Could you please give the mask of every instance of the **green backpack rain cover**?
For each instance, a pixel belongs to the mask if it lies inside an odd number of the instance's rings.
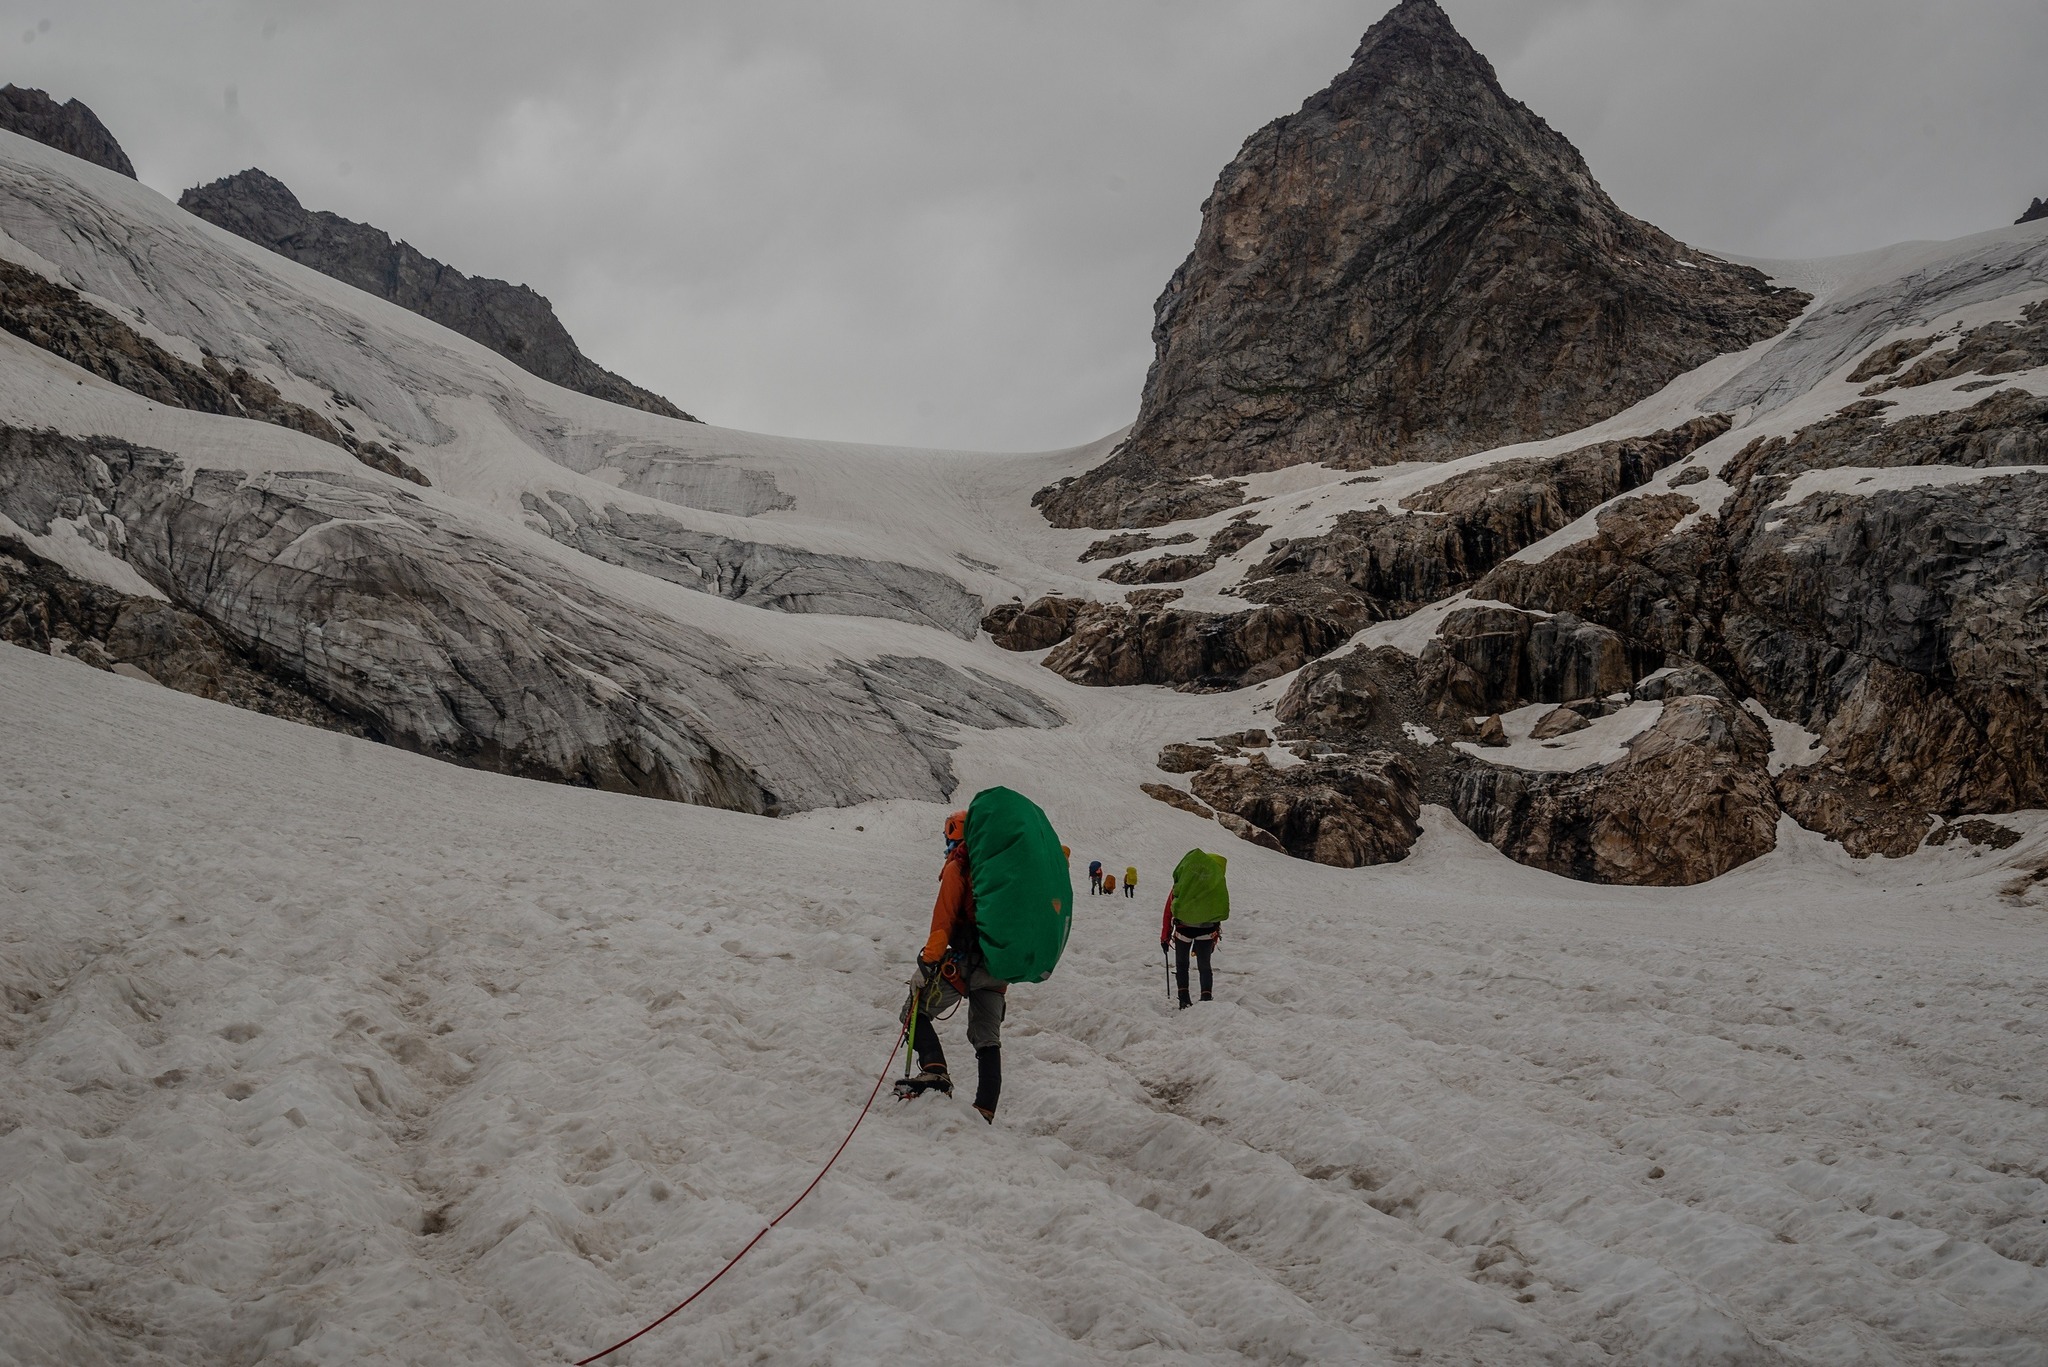
[[[1229,915],[1229,896],[1225,879],[1227,860],[1222,856],[1195,849],[1185,854],[1173,870],[1173,917],[1184,925],[1195,926],[1214,924],[1226,920]]]
[[[1041,982],[1051,975],[1068,939],[1072,923],[1073,892],[1067,859],[1046,815],[1034,802],[1007,788],[996,787],[978,792],[967,811],[966,840],[978,934],[988,972],[1004,982]]]

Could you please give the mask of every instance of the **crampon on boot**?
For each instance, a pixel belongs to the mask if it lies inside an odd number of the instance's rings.
[[[944,1095],[951,1096],[952,1084],[946,1067],[942,1064],[931,1064],[923,1067],[916,1075],[899,1079],[894,1086],[894,1092],[897,1097],[906,1100],[921,1095],[927,1091],[936,1090]]]

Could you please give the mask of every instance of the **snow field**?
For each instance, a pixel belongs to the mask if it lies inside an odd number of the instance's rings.
[[[311,403],[341,389],[364,435],[401,438],[438,486],[419,495],[550,557],[638,608],[713,629],[771,664],[922,654],[1026,684],[1074,720],[1060,730],[962,733],[959,797],[1003,781],[1043,800],[1076,857],[1140,867],[1140,898],[1080,899],[1073,947],[1052,981],[1012,992],[999,1125],[939,1098],[879,1107],[818,1193],[708,1296],[613,1362],[2048,1363],[2048,975],[2048,820],[2007,815],[2021,844],[1858,862],[1784,821],[1777,852],[1702,887],[1674,891],[1577,885],[1508,863],[1438,810],[1404,864],[1347,872],[1287,861],[1138,795],[1160,743],[1263,725],[1287,679],[1225,697],[1073,687],[1023,657],[890,620],[772,614],[600,564],[538,536],[518,513],[521,492],[595,489],[648,451],[706,464],[689,526],[942,568],[991,600],[1052,590],[1116,596],[1073,558],[1101,532],[1049,528],[1026,507],[1032,489],[1099,462],[1111,443],[1024,458],[886,450],[681,425],[558,390],[430,324],[195,222],[146,189],[1,134],[0,252],[62,272],[188,357],[200,338]],[[576,1359],[645,1324],[721,1266],[825,1161],[881,1068],[936,877],[939,806],[894,801],[770,822],[465,771],[0,648],[0,976],[9,1067],[0,1088],[0,1363],[546,1363]],[[1668,426],[1746,380],[1780,405],[1701,450],[1701,467],[1849,403],[1855,315],[1718,361],[1594,429],[1434,466],[1253,476],[1264,536],[1187,589],[1205,607],[1266,545],[1477,466]],[[0,399],[15,423],[112,434],[248,471],[360,468],[335,448],[267,426],[160,409],[1,336]],[[1154,937],[1167,869],[1193,843],[1228,854],[1235,898],[1214,1005],[1171,1010]],[[2037,256],[2034,237],[2001,235],[1816,267],[1836,297],[1919,291],[1906,275]],[[749,517],[718,510],[720,483],[763,476],[797,505]],[[1458,598],[1359,637],[1417,653]],[[1900,394],[1894,416],[1974,401],[1950,385]],[[1531,753],[1571,766],[1610,735],[1593,728]],[[49,539],[99,578],[128,569],[66,533]],[[1522,554],[1536,559],[1589,533],[1597,512]],[[973,1068],[957,1019],[940,1028],[962,1076]],[[1971,279],[1926,298],[1983,309]],[[1717,477],[1684,490],[1706,510],[1727,492]],[[1185,525],[1204,539],[1239,510]]]
[[[1220,729],[1245,700],[1078,689],[1055,698],[1079,720],[1056,733],[970,735],[958,756],[967,787],[1031,777],[1076,855],[1139,864],[1141,898],[1080,899],[1074,944],[1051,982],[1012,989],[1002,1113],[989,1129],[960,1101],[881,1102],[825,1185],[707,1297],[614,1360],[828,1362],[2043,1362],[2048,1325],[2048,1174],[2042,1171],[2043,906],[1999,898],[2018,865],[2048,855],[2048,829],[2003,854],[1852,864],[1790,827],[1778,853],[1704,888],[1670,892],[1577,886],[1508,863],[1438,815],[1406,864],[1347,873],[1273,857],[1126,791],[1161,734]],[[891,802],[773,822],[473,773],[13,650],[0,651],[7,1074],[5,1362],[561,1362],[604,1346],[675,1304],[811,1180],[880,1070],[935,878],[938,806]],[[1230,855],[1237,907],[1219,957],[1219,1003],[1171,1011],[1154,934],[1170,854],[1198,842]],[[973,1067],[957,1019],[939,1029],[963,1074]]]

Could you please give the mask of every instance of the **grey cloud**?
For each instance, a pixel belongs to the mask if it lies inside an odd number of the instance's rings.
[[[1149,353],[1150,304],[1193,240],[1200,201],[1243,137],[1329,80],[1384,4],[1223,0],[663,4],[634,0],[571,11],[530,1],[352,4],[74,0],[62,8],[7,6],[15,32],[54,18],[6,77],[87,100],[119,135],[146,182],[168,193],[254,163],[285,179],[307,203],[375,223],[466,270],[534,284],[594,358],[715,422],[802,435],[1008,449],[1076,444],[1130,420]],[[1701,247],[1763,255],[1822,254],[2000,225],[2047,188],[2047,9],[2034,0],[1444,0],[1514,93],[1573,139],[1621,205]]]

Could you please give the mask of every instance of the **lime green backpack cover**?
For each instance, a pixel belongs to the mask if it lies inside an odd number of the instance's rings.
[[[1073,892],[1067,858],[1045,813],[1032,801],[1009,788],[995,787],[978,792],[967,810],[966,841],[978,934],[988,972],[1004,982],[1041,982],[1051,975],[1068,939],[1072,923]]]
[[[1185,854],[1173,870],[1173,917],[1183,924],[1193,926],[1216,924],[1229,917],[1229,896],[1225,878],[1227,861],[1224,857],[1194,848]]]

